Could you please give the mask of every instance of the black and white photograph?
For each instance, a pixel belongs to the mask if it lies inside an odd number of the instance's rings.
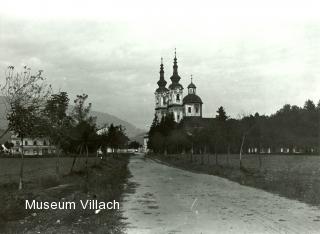
[[[194,234],[318,234],[320,230],[320,2],[313,0],[271,0],[267,1],[241,0],[212,1],[100,0],[28,0],[2,0],[0,4],[0,233],[7,234]]]

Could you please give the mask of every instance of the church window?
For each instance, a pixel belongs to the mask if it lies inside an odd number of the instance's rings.
[[[178,101],[180,101],[180,96],[181,95],[177,94],[176,99]]]
[[[178,113],[177,118],[178,121],[180,119],[180,115]]]
[[[188,113],[191,113],[191,107],[188,107]]]
[[[166,103],[166,99],[164,97],[163,99],[163,105],[167,104]]]

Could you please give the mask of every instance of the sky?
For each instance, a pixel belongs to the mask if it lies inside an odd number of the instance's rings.
[[[94,110],[106,112],[128,121],[143,129],[147,129],[151,124],[154,112],[154,94],[159,76],[160,57],[164,58],[165,78],[169,85],[172,72],[174,49],[176,47],[181,84],[185,87],[190,83],[190,74],[197,87],[197,93],[203,100],[203,116],[214,117],[219,106],[223,106],[230,117],[237,117],[257,112],[268,115],[274,113],[286,103],[302,106],[306,100],[310,99],[317,103],[320,98],[320,15],[318,11],[320,4],[315,1],[255,1],[251,0],[235,1],[166,1],[100,1],[96,0],[84,1],[35,1],[2,0],[0,11],[0,79],[4,78],[6,68],[13,64],[18,70],[26,65],[36,71],[40,69],[44,70],[43,74],[56,91],[68,91],[71,100],[78,94],[87,93]]]

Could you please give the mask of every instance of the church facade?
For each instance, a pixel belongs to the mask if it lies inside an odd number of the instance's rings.
[[[186,95],[185,95],[183,86],[180,82],[181,78],[178,73],[178,68],[176,52],[175,53],[173,65],[173,72],[171,78],[170,76],[171,84],[166,88],[167,82],[164,76],[164,70],[163,61],[161,57],[160,72],[160,77],[157,83],[158,87],[155,91],[155,112],[159,120],[163,117],[169,113],[173,113],[174,119],[178,124],[182,119],[189,117],[195,117],[202,118],[202,107],[203,103],[200,97],[196,93],[196,87],[192,80],[192,75],[191,78],[191,83],[187,87]]]

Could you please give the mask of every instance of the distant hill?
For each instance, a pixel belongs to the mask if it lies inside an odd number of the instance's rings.
[[[100,127],[104,125],[104,124],[108,124],[108,125],[112,123],[116,125],[120,125],[120,124],[125,127],[126,131],[128,137],[131,138],[140,134],[144,132],[143,130],[136,127],[132,124],[117,117],[103,112],[93,111],[91,112],[92,116],[97,116],[97,125]]]
[[[97,111],[93,111],[91,112],[92,116],[97,116],[97,124],[99,128],[105,124],[107,124],[108,125],[112,123],[116,125],[120,125],[120,124],[125,127],[127,136],[131,138],[140,134],[144,132],[143,130],[136,127],[132,124],[117,117],[107,113]],[[6,129],[8,124],[8,122],[5,117],[5,110],[4,97],[0,95],[0,129]]]
[[[143,132],[137,135],[132,137],[131,139],[132,141],[136,141],[140,143],[142,145],[143,145],[144,137],[147,133],[146,131],[144,132]]]

